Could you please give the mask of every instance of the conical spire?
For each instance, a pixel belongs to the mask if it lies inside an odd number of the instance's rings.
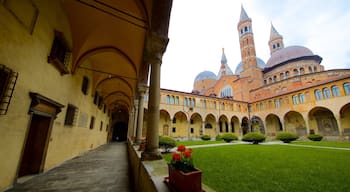
[[[222,48],[222,53],[221,64],[227,64],[227,60],[225,55],[224,48]]]
[[[240,17],[240,21],[243,21],[249,19],[249,17],[246,12],[244,8],[243,9],[243,5],[241,5],[241,12]]]
[[[271,40],[279,38],[283,38],[277,31],[274,27],[272,23],[271,22],[271,26],[270,39]]]

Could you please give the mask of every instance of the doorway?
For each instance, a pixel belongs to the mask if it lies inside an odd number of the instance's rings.
[[[18,174],[18,177],[20,177],[28,175],[37,174],[43,171],[46,154],[48,143],[49,133],[51,122],[51,117],[44,116],[35,114],[33,113],[27,136],[26,143],[25,143],[20,166]]]
[[[127,135],[128,127],[126,123],[124,122],[118,122],[114,125],[113,130],[112,141],[118,141],[116,142],[126,141],[127,139]]]

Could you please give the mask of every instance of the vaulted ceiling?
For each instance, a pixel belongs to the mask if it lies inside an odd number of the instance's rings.
[[[150,31],[152,7],[153,0],[65,0],[64,5],[70,24],[72,34],[73,46],[72,51],[73,59],[72,72],[83,69],[92,71],[93,75],[92,92],[94,94],[96,90],[104,99],[103,101],[109,109],[115,110],[120,109],[125,109],[129,111],[136,93],[138,83],[141,77],[147,76],[148,72],[148,64],[143,63],[143,57],[145,38]]]

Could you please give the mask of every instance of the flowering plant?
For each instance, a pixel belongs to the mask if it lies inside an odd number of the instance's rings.
[[[179,151],[172,154],[172,158],[169,164],[169,165],[175,169],[179,170],[185,173],[191,172],[191,171],[195,170],[193,163],[192,154],[192,150],[191,148],[185,149],[187,148],[183,145],[181,145],[177,147],[177,151]]]

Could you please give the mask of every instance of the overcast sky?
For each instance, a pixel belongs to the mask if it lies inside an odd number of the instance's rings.
[[[238,63],[241,61],[237,26],[242,5],[251,19],[257,56],[266,63],[270,56],[268,42],[270,35],[271,21],[279,33],[283,36],[285,47],[293,45],[301,45],[307,47],[315,54],[323,58],[322,64],[327,69],[350,68],[350,0],[344,0],[231,0],[174,0],[171,14],[169,32],[169,43],[166,52],[163,57],[161,76],[161,88],[188,92],[192,91],[194,79],[201,71],[208,70],[218,74],[221,62],[222,49],[224,47],[229,66],[234,73]]]

